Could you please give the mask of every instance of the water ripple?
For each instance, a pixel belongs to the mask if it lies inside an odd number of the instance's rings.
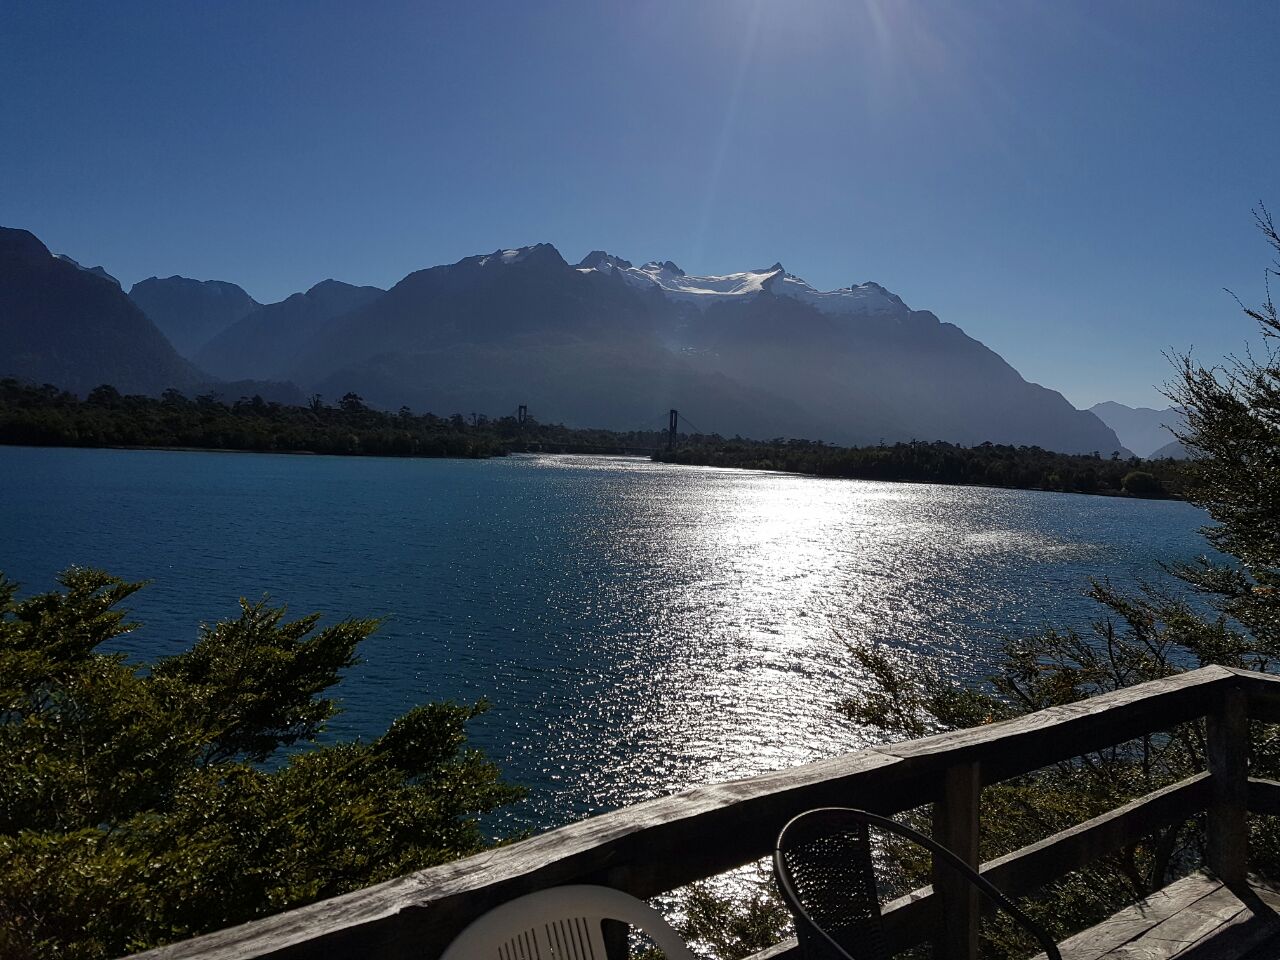
[[[964,677],[978,672],[1000,638],[1055,625],[1086,624],[1098,611],[1080,595],[1090,577],[1159,577],[1156,561],[1194,556],[1203,515],[1187,505],[988,489],[844,481],[655,464],[630,458],[524,457],[475,462],[4,448],[0,453],[6,492],[0,507],[0,569],[34,589],[46,588],[58,570],[74,562],[153,581],[134,603],[145,626],[124,645],[135,656],[171,653],[191,643],[196,622],[234,614],[236,597],[272,594],[296,611],[389,618],[340,688],[344,709],[331,735],[373,737],[406,708],[432,698],[490,699],[494,709],[474,724],[474,739],[532,792],[495,825],[504,828],[552,826],[694,784],[751,775],[861,746],[868,735],[842,721],[833,705],[862,682],[848,659],[847,644],[887,644],[920,668]]]

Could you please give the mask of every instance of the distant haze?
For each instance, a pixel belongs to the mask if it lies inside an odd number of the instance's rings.
[[[1172,455],[1178,445],[1173,430],[1182,430],[1185,426],[1184,418],[1177,409],[1167,406],[1163,409],[1133,408],[1115,402],[1107,401],[1093,406],[1089,410],[1114,430],[1122,442],[1137,455],[1147,457],[1163,450],[1163,455]]]

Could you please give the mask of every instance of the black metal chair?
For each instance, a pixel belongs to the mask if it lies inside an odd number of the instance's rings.
[[[901,836],[933,852],[935,864],[943,861],[1011,916],[1035,938],[1050,960],[1062,960],[1057,945],[1001,892],[948,849],[928,837],[893,820],[861,810],[846,808],[821,808],[796,816],[780,832],[774,854],[774,871],[782,896],[794,917],[802,956],[807,960],[889,960],[874,869],[870,826]]]

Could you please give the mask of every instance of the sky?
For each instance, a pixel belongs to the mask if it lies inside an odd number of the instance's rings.
[[[1105,400],[1164,407],[1157,389],[1171,375],[1166,353],[1190,350],[1207,362],[1241,349],[1256,331],[1227,291],[1258,302],[1270,256],[1251,218],[1260,201],[1280,213],[1280,74],[1276,73],[1280,4],[1269,2],[954,0],[632,0],[628,2],[400,2],[34,3],[0,0],[0,224],[30,229],[53,250],[107,269],[127,286],[150,275],[232,280],[266,303],[330,278],[388,287],[412,270],[499,248],[551,241],[571,263],[599,248],[636,262],[670,258],[690,273],[722,273],[780,263],[823,290],[872,279],[989,345],[1029,379],[1061,391],[1079,407]]]

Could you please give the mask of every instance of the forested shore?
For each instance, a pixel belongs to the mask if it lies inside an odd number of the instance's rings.
[[[94,389],[84,399],[50,385],[34,386],[11,378],[0,380],[0,444],[40,446],[167,448],[367,456],[485,458],[525,451],[564,453],[650,453],[666,436],[658,431],[628,433],[590,429],[577,429],[508,417],[419,414],[404,408],[394,414],[375,409],[351,392],[332,404],[317,396],[303,406],[264,401],[259,395],[230,400],[211,394],[190,398],[173,389],[158,397],[123,395],[107,384]]]
[[[1035,447],[984,443],[970,448],[944,442],[914,442],[866,447],[841,447],[806,440],[724,441],[717,438],[656,453],[655,459],[674,464],[785,471],[819,476],[888,481],[970,485],[1153,498],[1182,498],[1185,487],[1185,461],[1105,458],[1097,454],[1061,454]]]
[[[540,423],[531,418],[420,414],[405,408],[393,413],[376,410],[351,392],[332,404],[317,396],[305,405],[287,405],[252,396],[229,401],[211,393],[191,398],[171,389],[158,398],[121,394],[110,385],[99,386],[83,399],[50,385],[35,386],[12,378],[0,380],[0,444],[42,446],[160,448],[364,456],[486,458],[518,452],[649,455],[663,463],[770,470],[855,479],[973,485],[1157,498],[1182,496],[1184,465],[1172,460],[1148,461],[1055,453],[1034,447],[987,444],[965,447],[943,442],[916,442],[854,448],[801,439],[756,441],[710,435],[682,435],[672,450],[662,430],[624,432]]]

